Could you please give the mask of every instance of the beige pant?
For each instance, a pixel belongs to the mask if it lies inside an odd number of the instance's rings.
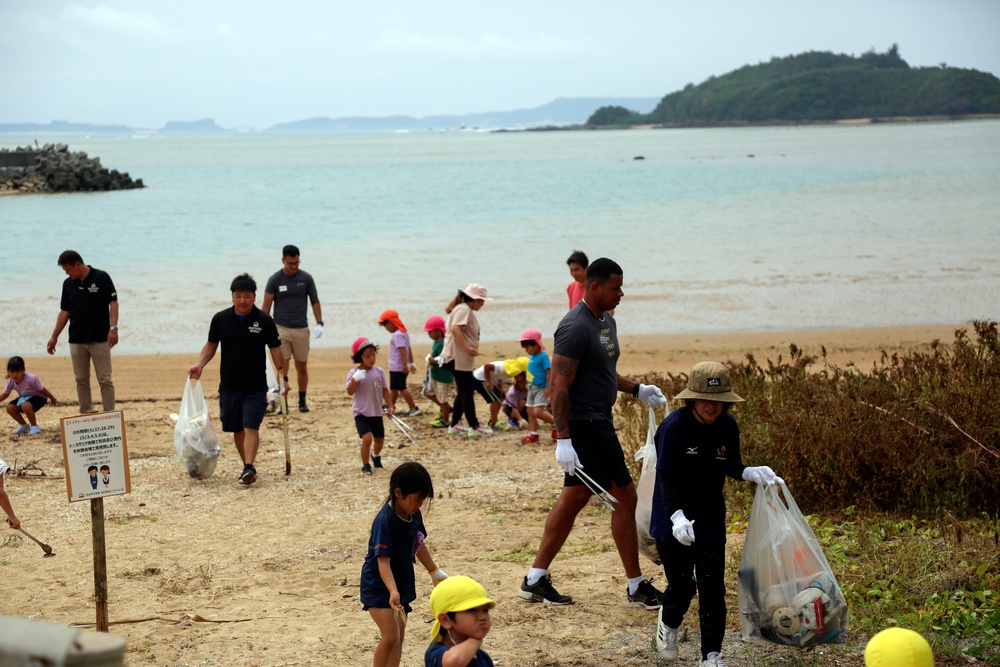
[[[304,363],[307,362],[310,348],[310,332],[309,328],[289,328],[278,325],[277,327],[279,335],[281,339],[281,348],[282,354],[286,362],[293,360]]]
[[[86,344],[70,344],[70,352],[76,384],[80,413],[86,413],[93,409],[90,381],[90,365],[92,361],[100,388],[103,407],[103,411],[111,411],[115,409],[115,393],[112,378],[111,350],[107,342],[95,342]]]

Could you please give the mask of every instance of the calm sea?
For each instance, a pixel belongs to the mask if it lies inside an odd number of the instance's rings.
[[[423,133],[370,135],[177,137],[61,137],[57,139],[145,182],[148,188],[124,192],[0,198],[0,259],[6,286],[0,295],[1,355],[42,356],[56,316],[62,275],[55,258],[67,247],[79,250],[87,262],[112,274],[121,302],[121,353],[198,352],[212,313],[230,304],[229,281],[247,270],[262,284],[280,265],[281,245],[294,242],[302,249],[302,268],[316,276],[327,328],[319,346],[344,345],[360,335],[388,339],[375,323],[381,309],[395,307],[419,340],[421,325],[468,282],[481,282],[495,298],[479,313],[485,340],[513,339],[529,325],[550,335],[564,311],[567,255],[574,249],[617,260],[625,269],[625,297],[617,313],[621,333],[694,332],[951,323],[1000,315],[1000,120],[953,123],[651,131],[519,133]],[[0,146],[24,145],[35,137],[6,136]]]

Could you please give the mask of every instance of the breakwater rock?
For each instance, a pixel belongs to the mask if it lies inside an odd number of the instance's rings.
[[[0,193],[44,193],[106,191],[140,188],[145,187],[141,179],[132,179],[128,173],[105,168],[97,157],[90,157],[84,152],[71,152],[66,144],[47,144],[36,148],[29,146],[12,149],[0,149]]]

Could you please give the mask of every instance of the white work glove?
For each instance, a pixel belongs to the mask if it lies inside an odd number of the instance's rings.
[[[766,484],[769,486],[774,486],[779,483],[784,483],[784,480],[776,475],[770,467],[766,466],[758,466],[754,467],[746,467],[741,477],[746,481],[750,481],[759,484]]]
[[[678,510],[670,516],[673,524],[672,532],[676,540],[681,544],[687,546],[692,545],[695,540],[695,536],[693,528],[694,521],[689,521],[684,514],[683,510]]]
[[[436,357],[435,356],[434,360],[438,366],[442,367],[446,364],[445,363],[443,356],[444,355],[440,355]]]
[[[666,404],[667,401],[661,390],[656,385],[649,385],[639,384],[637,395],[638,399],[642,401],[651,408],[655,408]]]
[[[438,567],[432,572],[428,573],[434,586],[438,585],[442,581],[449,577],[442,569]]]
[[[417,365],[416,364],[411,362],[408,367],[409,369],[409,373],[416,373],[418,369]]]
[[[583,468],[573,446],[571,438],[558,438],[555,453],[555,457],[558,464],[567,474],[575,476],[576,468]]]
[[[429,354],[425,356],[425,364],[430,365],[431,361],[432,358],[430,354]]]
[[[322,337],[324,329],[323,325],[317,323],[315,327],[314,334],[314,338],[318,339]]]
[[[367,374],[366,370],[360,369],[354,373],[353,377],[356,382],[359,383],[364,380]]]

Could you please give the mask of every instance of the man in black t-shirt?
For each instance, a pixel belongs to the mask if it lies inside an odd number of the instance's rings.
[[[576,517],[591,499],[592,492],[576,473],[583,471],[617,500],[611,519],[611,530],[628,580],[627,605],[651,610],[660,608],[662,596],[642,574],[639,564],[635,517],[637,494],[611,419],[618,392],[630,393],[652,407],[666,404],[666,399],[657,386],[640,384],[617,373],[617,363],[620,352],[616,324],[611,312],[622,298],[623,271],[617,263],[607,258],[600,258],[591,263],[587,271],[585,297],[564,316],[555,333],[550,396],[557,435],[556,460],[565,473],[562,490],[546,519],[541,542],[532,565],[520,586],[519,597],[534,602],[559,605],[572,604],[572,596],[558,594],[552,583],[547,569],[570,534]]]
[[[223,431],[233,433],[235,445],[244,465],[238,480],[247,485],[254,484],[257,474],[254,463],[259,446],[259,427],[265,414],[267,386],[266,371],[267,360],[265,350],[270,349],[272,360],[284,379],[283,396],[288,390],[288,377],[280,347],[281,342],[274,320],[254,305],[257,284],[249,274],[242,274],[234,279],[231,285],[233,307],[218,312],[212,319],[206,343],[195,366],[189,369],[189,378],[200,379],[204,368],[214,356],[220,345],[222,345],[219,393],[220,415]]]
[[[112,378],[111,349],[118,343],[118,305],[116,289],[110,276],[105,272],[85,264],[77,251],[65,250],[59,257],[57,262],[68,276],[63,284],[59,312],[53,332],[47,344],[47,352],[54,355],[59,335],[68,323],[70,351],[81,414],[91,412],[93,408],[90,381],[90,366],[92,362],[100,386],[103,410],[110,411],[115,409],[115,391]]]

